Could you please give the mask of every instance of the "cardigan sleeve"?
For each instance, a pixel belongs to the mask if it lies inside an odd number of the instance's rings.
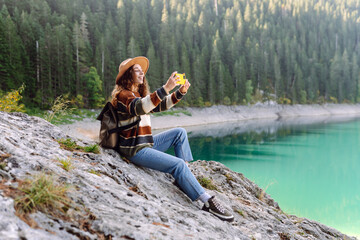
[[[165,89],[162,87],[149,95],[145,97],[141,98],[139,94],[128,90],[124,90],[119,93],[117,106],[119,111],[125,112],[131,115],[136,116],[142,115],[146,114],[150,112],[155,108],[165,99],[166,99],[166,93]]]
[[[179,89],[178,90],[169,95],[166,96],[157,107],[152,110],[152,112],[159,112],[164,111],[169,109],[179,102],[186,93],[184,94],[181,93]]]

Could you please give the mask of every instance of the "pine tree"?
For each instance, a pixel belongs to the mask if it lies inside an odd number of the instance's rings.
[[[101,107],[104,103],[104,98],[102,94],[102,83],[95,67],[90,67],[89,72],[84,75],[83,76],[83,80],[82,80],[85,84],[86,85],[85,98],[85,102],[87,103],[87,107],[93,108],[97,108]]]

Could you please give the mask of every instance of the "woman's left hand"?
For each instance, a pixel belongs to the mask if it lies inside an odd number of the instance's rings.
[[[180,92],[183,94],[187,93],[188,90],[191,85],[188,80],[187,78],[186,81],[180,88]]]

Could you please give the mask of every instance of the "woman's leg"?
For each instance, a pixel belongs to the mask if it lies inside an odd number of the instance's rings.
[[[138,152],[135,156],[129,158],[134,164],[171,174],[179,185],[180,187],[192,201],[197,200],[205,191],[187,166],[184,160],[179,158],[162,152],[152,148],[144,148]]]
[[[167,151],[170,147],[174,146],[175,156],[182,159],[186,161],[192,161],[193,159],[188,139],[186,130],[182,128],[174,128],[161,133],[157,134],[153,136],[154,142],[153,150],[154,149],[158,150],[162,152],[163,152]]]

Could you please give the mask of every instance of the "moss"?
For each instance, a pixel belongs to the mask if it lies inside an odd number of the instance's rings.
[[[217,187],[214,184],[211,179],[207,178],[203,176],[199,177],[197,177],[197,179],[199,182],[201,186],[210,190],[215,190],[219,191]]]

